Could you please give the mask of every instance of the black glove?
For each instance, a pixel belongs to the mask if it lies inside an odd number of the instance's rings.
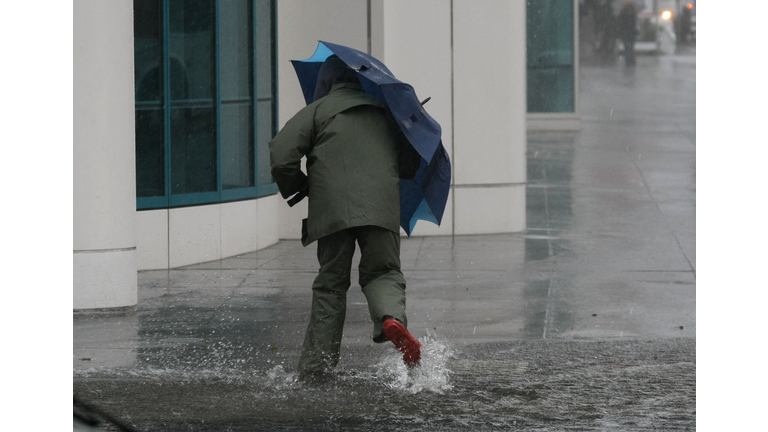
[[[308,194],[308,189],[305,188],[300,191],[287,201],[288,205],[291,207],[303,200]]]

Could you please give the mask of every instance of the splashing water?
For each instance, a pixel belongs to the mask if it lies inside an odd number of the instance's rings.
[[[268,370],[266,374],[267,382],[274,386],[274,390],[284,390],[293,388],[295,384],[297,375],[290,373],[286,373],[281,365],[278,365],[269,370]]]
[[[450,370],[446,368],[446,363],[452,356],[454,351],[448,341],[429,332],[421,341],[422,345],[421,366],[409,370],[403,362],[401,354],[397,353],[387,355],[381,362],[374,366],[373,377],[387,384],[390,388],[414,394],[426,391],[440,394],[453,388],[450,382]]]
[[[454,356],[454,349],[447,340],[436,335],[428,332],[427,336],[421,339],[422,346],[421,365],[412,369],[405,366],[401,354],[394,350],[387,354],[376,364],[372,365],[365,369],[340,372],[336,376],[337,384],[345,383],[349,385],[362,382],[381,385],[394,390],[414,394],[420,393],[425,391],[437,394],[441,394],[453,388],[450,379],[451,370],[446,367],[447,362]],[[280,364],[266,371],[262,376],[264,386],[277,391],[298,390],[307,387],[298,380],[298,374],[285,371]]]

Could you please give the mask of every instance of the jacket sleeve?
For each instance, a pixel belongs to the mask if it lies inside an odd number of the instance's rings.
[[[271,173],[277,184],[283,198],[287,198],[299,192],[308,188],[307,176],[301,170],[301,159],[311,151],[314,131],[313,122],[314,109],[309,106],[301,110],[292,118],[285,125],[269,144],[270,152]]]

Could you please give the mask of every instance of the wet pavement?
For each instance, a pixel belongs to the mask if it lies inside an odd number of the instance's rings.
[[[516,234],[402,239],[402,263],[408,286],[409,327],[425,344],[424,365],[412,372],[405,369],[391,344],[373,344],[365,299],[357,286],[350,288],[341,360],[335,375],[319,383],[297,382],[295,370],[310,303],[310,286],[317,269],[314,245],[304,249],[298,241],[285,241],[261,251],[180,269],[139,272],[139,303],[136,311],[120,314],[78,314],[74,315],[73,388],[76,397],[103,410],[138,430],[694,430],[696,426],[696,211],[695,55],[641,57],[634,72],[620,65],[581,68],[580,100],[583,129],[577,133],[528,133],[527,232]]]

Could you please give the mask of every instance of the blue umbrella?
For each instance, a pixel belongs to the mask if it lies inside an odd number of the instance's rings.
[[[321,41],[311,58],[304,60],[291,60],[296,72],[307,104],[313,102],[319,70],[326,59],[334,54],[356,71],[366,92],[386,102],[403,133],[421,156],[421,166],[412,180],[400,180],[401,215],[400,224],[410,237],[417,220],[425,220],[440,225],[445,208],[450,187],[451,164],[441,140],[441,127],[424,109],[412,86],[396,79],[386,66],[377,59],[363,52],[344,46]]]

